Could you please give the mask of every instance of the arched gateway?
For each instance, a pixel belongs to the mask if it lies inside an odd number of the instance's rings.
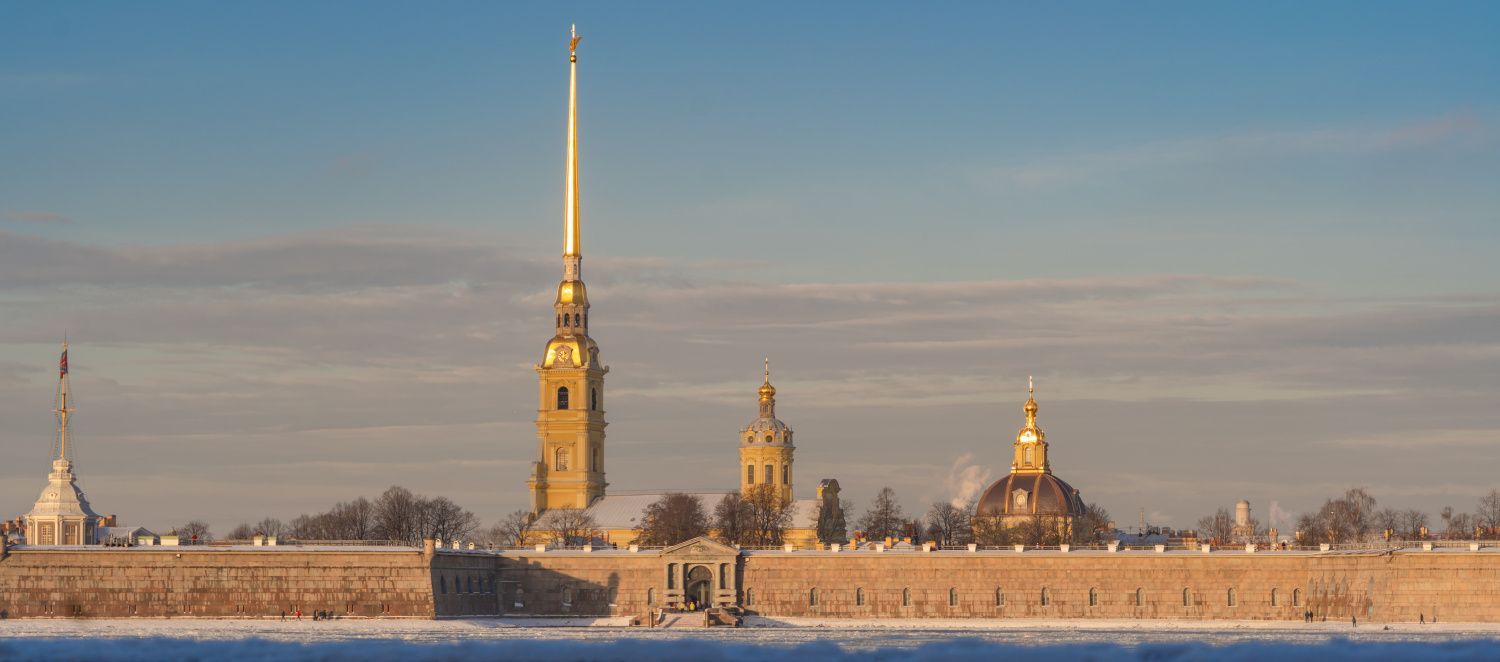
[[[739,605],[737,573],[739,549],[701,537],[664,549],[661,554],[662,572],[655,588],[658,595],[664,596],[665,606],[683,608],[690,605],[698,609]]]

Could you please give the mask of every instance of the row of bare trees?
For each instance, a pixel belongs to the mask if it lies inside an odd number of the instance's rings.
[[[229,533],[229,539],[246,539],[256,535],[270,535],[299,540],[384,540],[416,545],[426,538],[449,540],[470,537],[478,527],[480,521],[474,514],[445,497],[429,497],[415,493],[401,486],[392,486],[373,500],[362,497],[350,501],[337,503],[327,512],[300,515],[287,522],[274,518],[265,518],[255,524],[241,523]]]
[[[929,541],[941,546],[959,546],[971,543],[990,546],[1020,543],[1034,545],[1080,544],[1097,541],[1106,530],[1110,519],[1109,513],[1097,504],[1087,504],[1085,511],[1070,522],[1054,516],[1037,515],[1018,521],[1003,522],[995,518],[975,517],[976,502],[956,504],[948,500],[932,503],[924,518],[907,518],[892,489],[885,486],[878,492],[871,505],[857,523],[865,539],[905,538],[916,544]]]
[[[1443,509],[1439,517],[1441,526],[1436,528],[1428,514],[1418,509],[1400,510],[1388,507],[1377,509],[1377,500],[1363,488],[1350,488],[1342,496],[1328,499],[1317,511],[1301,515],[1296,522],[1297,536],[1303,544],[1374,542],[1384,540],[1414,540],[1427,538],[1464,539],[1500,539],[1500,490],[1492,490],[1478,499],[1475,513],[1456,512],[1451,506]]]

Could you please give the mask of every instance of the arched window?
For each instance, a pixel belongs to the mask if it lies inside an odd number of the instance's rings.
[[[1004,593],[1002,588],[996,588],[994,594],[994,603],[996,607],[1000,607],[1004,606]]]
[[[1024,451],[1024,462],[1027,466],[1033,464],[1034,460],[1033,451],[1033,447],[1027,446]]]
[[[1270,592],[1270,603],[1272,607],[1278,606],[1278,593],[1277,589],[1273,588]]]
[[[787,485],[790,484],[789,475],[789,464],[782,464],[782,473],[781,480],[783,485]]]
[[[561,325],[562,327],[562,317],[559,313],[559,315],[557,315],[556,325],[560,327]]]
[[[911,593],[909,588],[902,588],[902,607],[911,607]]]
[[[1236,592],[1234,588],[1229,588],[1227,591],[1226,602],[1227,606],[1232,607],[1236,606]]]
[[[956,588],[950,588],[949,594],[948,601],[950,607],[954,607],[958,606],[958,592]]]
[[[1090,587],[1088,595],[1088,602],[1089,606],[1098,606],[1098,595],[1097,588]]]
[[[598,395],[597,388],[590,388],[590,410],[596,411],[599,410]]]
[[[1301,604],[1300,596],[1301,596],[1300,588],[1298,588],[1293,590],[1292,597],[1292,606],[1300,606]]]
[[[1049,589],[1044,587],[1041,591],[1040,600],[1040,606],[1050,606],[1050,593]]]
[[[676,588],[677,563],[669,563],[667,567],[666,588],[671,589]]]
[[[556,402],[558,410],[565,410],[569,409],[569,389],[566,387],[559,387],[557,391]]]
[[[855,602],[856,606],[865,606],[865,599],[864,592],[862,588],[856,588],[855,595]]]
[[[555,455],[554,469],[558,471],[565,471],[569,470],[569,452],[567,448],[556,448]]]
[[[747,588],[745,591],[745,596],[744,600],[747,607],[752,605],[754,601],[754,596],[753,589]]]
[[[751,465],[747,465],[746,472],[746,483],[750,485],[755,484],[755,468],[753,464]]]
[[[577,313],[573,314],[574,320],[574,326],[581,326],[581,315]]]
[[[769,485],[774,483],[773,465],[769,464],[764,465],[763,482]]]
[[[1182,603],[1185,608],[1192,605],[1191,588],[1184,588],[1182,594]]]
[[[1137,588],[1135,592],[1134,599],[1134,604],[1139,607],[1144,605],[1144,593],[1143,588]]]
[[[808,596],[808,602],[809,606],[817,606],[818,602],[818,588],[810,588]]]
[[[655,595],[654,588],[648,588],[646,596],[646,605],[655,605]]]
[[[571,587],[564,587],[562,591],[562,596],[561,601],[564,606],[568,606],[572,604],[573,596],[573,591]]]

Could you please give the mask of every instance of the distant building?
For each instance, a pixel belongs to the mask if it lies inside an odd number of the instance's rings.
[[[1029,383],[1027,401],[1024,407],[1026,422],[1018,432],[1013,447],[1013,460],[1009,475],[992,484],[982,495],[976,506],[975,518],[1010,528],[1040,519],[1065,534],[1070,531],[1074,520],[1084,513],[1085,507],[1078,490],[1053,474],[1048,455],[1048,445],[1044,431],[1037,424],[1038,405],[1034,399],[1034,387]]]
[[[68,350],[65,342],[59,365],[58,408],[56,412],[59,422],[56,457],[53,462],[47,485],[42,491],[32,510],[25,516],[26,542],[30,545],[85,545],[96,544],[96,531],[100,518],[91,508],[72,471],[72,462],[68,459],[69,417],[73,410],[68,404]]]

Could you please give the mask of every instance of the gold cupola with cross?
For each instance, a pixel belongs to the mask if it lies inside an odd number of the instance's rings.
[[[1017,432],[1014,444],[1014,457],[1011,473],[1051,473],[1051,469],[1047,456],[1047,445],[1045,432],[1037,425],[1037,416],[1038,406],[1034,398],[1034,382],[1028,377],[1028,399],[1024,405],[1025,423]]]
[[[535,367],[539,380],[539,407],[537,420],[538,454],[528,481],[534,515],[560,508],[587,508],[605,493],[604,445],[605,429],[603,402],[604,377],[609,369],[600,363],[598,346],[589,334],[589,302],[581,274],[581,216],[579,203],[577,93],[577,47],[581,38],[574,29],[569,40],[570,81],[566,145],[563,260],[564,273],[554,301],[555,323],[554,337],[548,341],[542,360]]]
[[[776,389],[770,382],[769,359],[766,359],[763,384],[758,389],[759,402],[758,417],[741,429],[739,451],[740,493],[745,496],[758,489],[772,489],[785,503],[793,500],[793,465],[795,448],[792,429],[776,417],[775,402]]]

